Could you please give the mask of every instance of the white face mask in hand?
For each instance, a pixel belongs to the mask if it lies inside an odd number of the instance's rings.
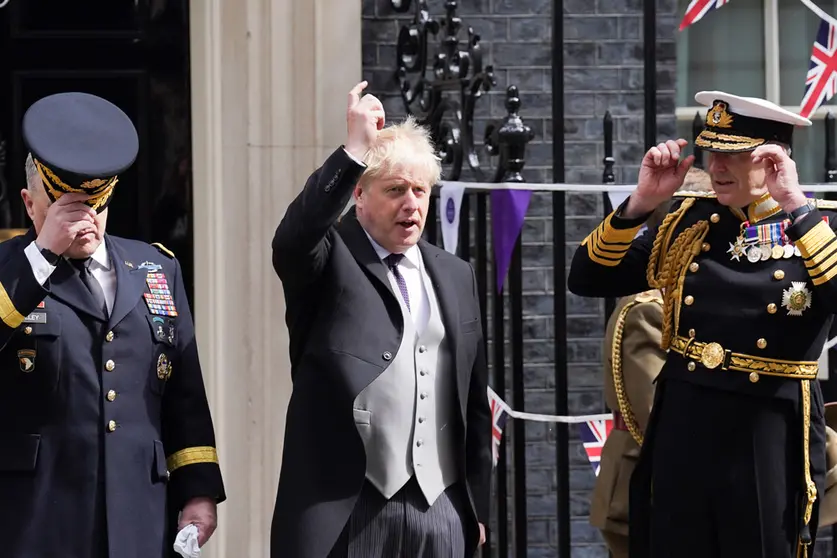
[[[174,550],[184,558],[200,558],[200,549],[198,543],[198,529],[194,524],[189,524],[179,532],[174,543]]]

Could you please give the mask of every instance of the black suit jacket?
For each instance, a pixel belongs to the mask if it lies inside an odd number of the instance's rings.
[[[273,238],[273,266],[283,285],[286,300],[293,388],[287,415],[283,460],[271,533],[271,558],[325,558],[347,522],[365,478],[366,462],[364,447],[355,426],[352,409],[354,398],[390,364],[384,354],[398,352],[403,328],[403,316],[386,275],[386,270],[352,211],[337,223],[364,168],[338,148],[310,178],[300,195],[291,203]],[[473,514],[463,519],[475,533],[477,521],[488,524],[491,465],[491,419],[487,396],[487,374],[475,275],[470,264],[421,240],[419,247],[438,299],[456,365],[456,390],[461,413],[459,467],[467,488]],[[475,550],[477,539],[469,540]]]
[[[45,557],[88,558],[95,554],[91,547],[106,527],[112,556],[131,558],[158,558],[172,554],[172,523],[186,501],[196,496],[225,499],[223,483],[215,454],[215,441],[180,264],[169,251],[137,241],[106,235],[105,242],[117,277],[113,311],[106,318],[71,265],[63,259],[43,287],[37,282],[23,249],[35,238],[33,231],[0,244],[0,497],[0,556],[11,558]],[[151,293],[148,277],[152,271],[165,278],[177,316],[152,313],[143,295]]]

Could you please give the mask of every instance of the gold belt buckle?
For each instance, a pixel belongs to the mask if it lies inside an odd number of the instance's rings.
[[[712,369],[716,368],[724,362],[725,352],[722,346],[718,343],[712,342],[705,345],[701,353],[700,360],[703,365],[708,369]]]

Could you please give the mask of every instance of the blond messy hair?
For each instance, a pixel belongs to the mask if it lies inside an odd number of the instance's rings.
[[[377,139],[364,158],[367,168],[359,181],[362,188],[374,180],[392,176],[398,173],[403,173],[417,183],[430,187],[434,186],[440,180],[442,172],[441,161],[437,155],[428,129],[419,125],[412,116],[408,116],[403,122],[385,127],[378,134]]]

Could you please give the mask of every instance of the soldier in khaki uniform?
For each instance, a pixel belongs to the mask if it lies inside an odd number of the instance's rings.
[[[821,527],[837,523],[837,402],[824,404],[826,428],[826,457],[825,494],[819,510],[819,526]]]
[[[666,352],[660,348],[663,322],[663,301],[660,291],[654,289],[638,294],[624,297],[619,300],[608,322],[603,351],[604,389],[605,401],[614,414],[614,427],[603,448],[599,472],[592,496],[590,515],[590,524],[600,529],[613,558],[628,558],[628,505],[629,481],[639,454],[643,433],[649,417],[654,396],[654,380],[665,362]],[[685,178],[681,191],[711,191],[711,183],[707,172],[691,167]],[[660,224],[668,211],[670,204],[664,204],[648,219],[647,226],[652,229]]]

